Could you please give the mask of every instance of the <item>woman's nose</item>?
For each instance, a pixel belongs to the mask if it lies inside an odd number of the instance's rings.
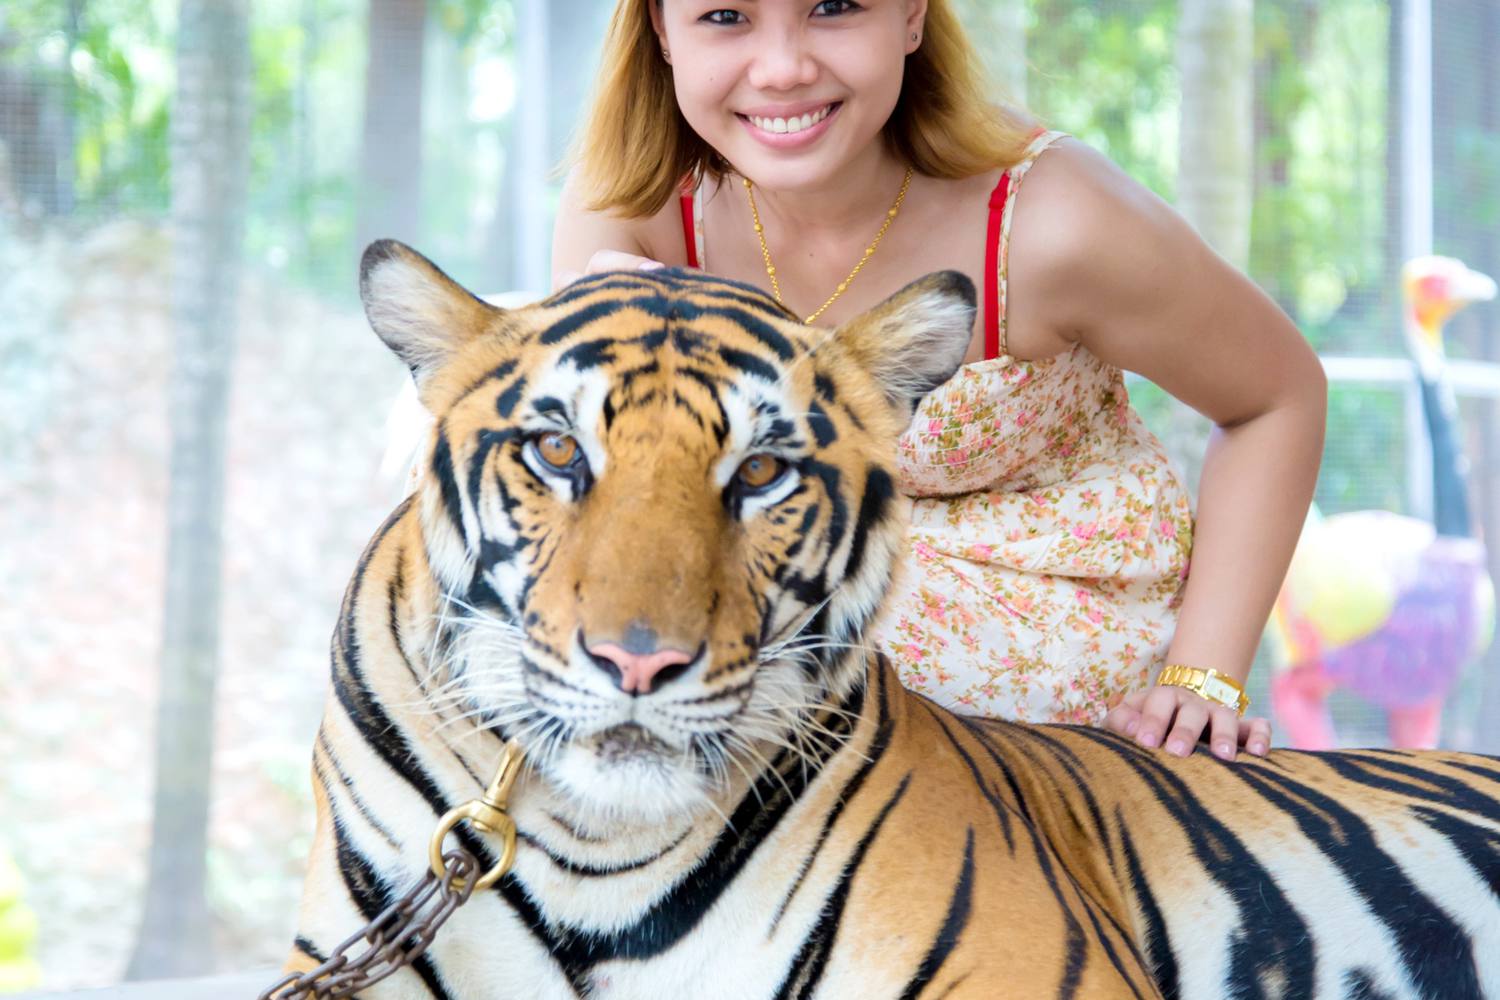
[[[768,38],[758,47],[748,75],[748,82],[756,89],[770,91],[789,90],[815,82],[817,77],[817,63],[808,49],[805,39],[800,31]]]

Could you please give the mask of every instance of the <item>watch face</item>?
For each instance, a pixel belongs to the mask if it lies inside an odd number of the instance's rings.
[[[1205,696],[1224,705],[1233,707],[1238,705],[1239,693],[1228,684],[1215,677],[1206,680],[1204,684],[1204,692]]]

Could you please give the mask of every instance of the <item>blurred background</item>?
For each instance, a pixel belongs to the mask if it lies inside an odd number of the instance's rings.
[[[559,165],[589,88],[610,3],[593,0],[5,0],[0,5],[0,990],[59,989],[277,965],[286,952],[310,828],[309,755],[325,685],[327,636],[358,551],[403,491],[399,461],[385,461],[386,419],[405,373],[366,329],[354,292],[358,251],[376,235],[406,239],[477,291],[545,290]],[[1391,741],[1391,712],[1417,713],[1442,745],[1500,753],[1500,656],[1487,644],[1485,596],[1500,538],[1500,306],[1491,301],[1453,312],[1443,334],[1448,356],[1417,369],[1405,331],[1413,295],[1451,295],[1429,274],[1403,294],[1402,262],[1436,252],[1495,276],[1500,264],[1500,0],[1105,0],[961,0],[959,8],[988,59],[997,93],[1099,148],[1168,200],[1281,304],[1327,361],[1331,384],[1327,448],[1316,500],[1325,523],[1350,526],[1309,555],[1252,679],[1258,709],[1270,709],[1273,681],[1306,718],[1277,719],[1282,740],[1364,745]],[[1131,395],[1195,480],[1207,425],[1138,379]],[[1404,539],[1430,557],[1433,520],[1479,570],[1414,596],[1413,554],[1371,561],[1374,550]],[[1374,643],[1388,672],[1361,683],[1331,667],[1336,647]],[[1337,522],[1352,511],[1388,511],[1408,519]],[[1394,674],[1411,661],[1425,673],[1417,691]],[[1427,305],[1429,327],[1462,303]],[[1467,508],[1444,519],[1457,491]]]

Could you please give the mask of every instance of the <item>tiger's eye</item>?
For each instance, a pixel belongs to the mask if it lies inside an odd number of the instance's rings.
[[[751,489],[763,488],[776,480],[784,469],[784,463],[776,457],[766,454],[757,454],[749,457],[740,465],[737,475],[742,484]]]
[[[578,446],[576,440],[568,435],[556,432],[549,432],[537,439],[536,448],[541,458],[550,465],[562,469],[570,465],[578,453]]]

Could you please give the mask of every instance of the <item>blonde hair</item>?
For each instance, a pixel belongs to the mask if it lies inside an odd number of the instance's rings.
[[[647,4],[661,0],[618,0],[605,40],[591,107],[571,157],[585,187],[588,209],[638,218],[656,214],[677,191],[684,178],[702,173],[717,178],[730,166],[691,129],[677,105],[670,68],[660,51]],[[929,0],[921,46],[907,57],[901,93],[883,134],[891,149],[921,174],[942,178],[964,178],[1016,163],[1034,130],[1034,122],[1021,110],[993,104],[986,98],[984,73],[975,51],[947,0]]]

